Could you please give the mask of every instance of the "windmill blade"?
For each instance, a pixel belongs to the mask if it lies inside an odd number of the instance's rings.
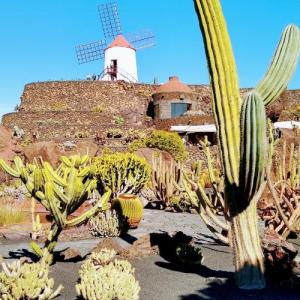
[[[104,35],[105,39],[111,38],[115,38],[118,35],[122,33],[120,20],[119,17],[117,4],[112,2],[107,2],[109,3],[100,4],[98,7],[99,14]]]
[[[140,32],[126,34],[126,38],[135,49],[138,50],[155,46],[156,42],[155,41],[155,37],[154,33],[150,30],[141,30],[143,31],[138,31]]]
[[[99,41],[98,41],[86,44],[79,45],[75,47],[78,63],[81,64],[86,63],[104,58],[104,51],[106,47],[106,42],[102,40],[101,40]]]

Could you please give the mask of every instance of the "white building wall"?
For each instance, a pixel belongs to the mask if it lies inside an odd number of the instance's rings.
[[[133,49],[125,47],[113,47],[105,49],[105,53],[104,66],[105,70],[111,66],[112,60],[117,60],[117,67],[118,69],[117,80],[131,81],[136,82],[138,81],[137,68],[136,55],[136,51]],[[101,80],[106,80],[110,81],[111,79],[107,73]]]

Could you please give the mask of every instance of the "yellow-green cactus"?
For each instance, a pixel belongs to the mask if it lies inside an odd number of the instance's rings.
[[[76,286],[77,295],[87,300],[110,300],[114,299],[123,300],[138,300],[139,298],[140,287],[138,282],[134,276],[134,269],[128,261],[115,259],[113,262],[111,260],[114,253],[109,250],[104,249],[98,254],[92,254],[82,266],[79,272],[80,278],[79,282]]]
[[[92,170],[104,187],[108,187],[112,191],[112,195],[115,197],[120,194],[125,193],[137,194],[145,185],[149,181],[151,173],[151,169],[149,165],[145,159],[138,156],[134,154],[128,153],[116,153],[112,154],[106,154],[95,158],[93,164]]]
[[[92,217],[89,221],[89,227],[92,234],[92,235],[100,237],[117,237],[126,232],[128,228],[128,225],[125,217],[123,216],[115,210],[108,209],[103,212],[101,212]]]
[[[91,176],[88,156],[81,157],[76,155],[68,158],[62,157],[62,163],[55,169],[47,162],[40,161],[39,164],[36,160],[33,164],[24,165],[20,158],[16,157],[14,161],[15,168],[10,167],[2,160],[0,160],[0,167],[12,176],[21,179],[30,194],[46,208],[53,217],[53,220],[49,234],[44,246],[52,253],[55,247],[59,235],[65,227],[76,226],[84,222],[98,212],[106,207],[110,197],[111,193],[107,188],[102,198],[100,198],[94,206],[77,217],[72,218],[68,217],[79,208],[87,199],[91,193],[97,186],[97,180]],[[42,251],[37,244],[32,243],[32,247],[36,254],[40,256]]]
[[[129,194],[121,194],[114,200],[112,204],[112,208],[118,211],[121,215],[125,217],[127,221],[130,228],[136,228],[140,222],[143,216],[143,213],[144,209],[142,204],[140,200],[137,196]]]
[[[213,109],[219,140],[225,178],[225,200],[230,213],[231,223],[232,240],[235,257],[236,279],[237,285],[242,288],[249,289],[263,288],[265,284],[264,277],[264,265],[257,226],[256,203],[263,189],[266,163],[265,154],[265,130],[266,124],[263,104],[268,105],[274,102],[285,88],[296,66],[300,52],[300,29],[294,25],[288,26],[284,32],[270,67],[265,77],[258,86],[246,96],[243,102],[240,96],[237,72],[230,40],[219,0],[194,0],[196,11],[198,15],[205,46],[210,75],[213,94]]]
[[[58,288],[54,289],[54,280],[48,277],[49,275],[49,265],[43,261],[36,263],[23,263],[22,265],[19,260],[9,264],[6,263],[2,264],[3,270],[0,274],[0,299],[5,300],[18,300],[22,299],[35,300],[44,300],[53,299],[57,297],[60,293],[63,288],[62,284]]]

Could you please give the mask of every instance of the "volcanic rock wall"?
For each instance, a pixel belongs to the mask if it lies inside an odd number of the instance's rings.
[[[157,86],[148,84],[135,84],[123,82],[89,81],[53,81],[32,83],[25,86],[18,112],[8,114],[3,116],[2,121],[3,125],[12,129],[15,125],[25,130],[26,136],[37,135],[40,140],[55,139],[69,139],[83,132],[92,136],[112,128],[121,128],[125,130],[129,128],[146,128],[152,124],[147,116],[154,91]],[[192,124],[197,123],[204,123],[211,119],[212,112],[211,103],[211,91],[209,86],[205,85],[189,85],[198,96],[196,111],[198,109],[204,116],[184,117],[166,120],[162,123],[158,122],[158,127],[165,128],[173,124],[186,124],[192,120]],[[300,102],[300,90],[293,90],[284,92],[280,99],[269,111],[273,113],[285,112],[292,106]],[[119,117],[124,118],[124,124],[116,124]],[[248,90],[244,88],[243,93]]]

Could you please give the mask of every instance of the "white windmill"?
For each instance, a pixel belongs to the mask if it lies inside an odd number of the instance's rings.
[[[106,80],[110,81],[119,80],[123,80],[129,82],[137,82],[138,80],[136,56],[136,51],[142,49],[151,47],[155,45],[155,36],[150,30],[146,30],[136,33],[123,35],[120,22],[117,5],[116,3],[108,2],[109,3],[100,4],[98,7],[101,23],[105,39],[90,43],[76,46],[76,53],[79,64],[86,63],[97,60],[104,59],[104,67],[99,77],[100,80]]]

